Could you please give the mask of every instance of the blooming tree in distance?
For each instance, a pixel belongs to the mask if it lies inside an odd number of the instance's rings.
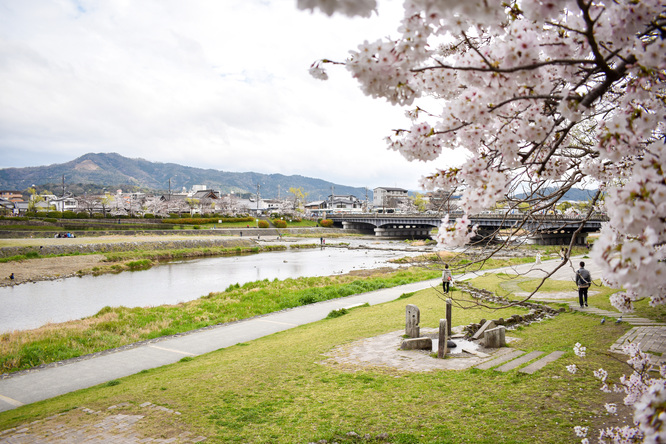
[[[590,253],[601,267],[606,284],[621,289],[610,300],[621,311],[631,311],[633,301],[648,297],[652,305],[666,303],[666,121],[666,4],[661,0],[405,0],[403,17],[395,37],[363,43],[344,61],[319,60],[309,69],[313,76],[326,80],[325,64],[343,64],[358,81],[365,94],[408,108],[406,126],[387,137],[388,146],[410,160],[431,161],[446,157],[447,149],[467,152],[465,163],[437,170],[421,180],[425,190],[462,188],[461,208],[465,214],[454,222],[445,217],[437,238],[446,247],[467,244],[475,232],[469,217],[505,199],[514,208],[527,201],[530,209],[526,217],[553,208],[569,188],[597,184],[600,190],[592,203],[604,207],[609,219]],[[665,442],[666,398],[663,379],[629,388],[637,406],[653,405],[651,418],[638,417],[639,427],[624,430],[632,437],[622,442],[622,431],[604,436],[621,443],[656,436],[651,442]],[[297,0],[298,8],[370,18],[376,9],[376,0]],[[638,416],[647,410],[637,407]]]
[[[625,290],[614,295],[611,302],[620,310],[630,311],[634,300],[650,297],[652,305],[666,303],[666,268],[664,244],[666,240],[666,147],[664,139],[666,100],[666,18],[664,0],[524,0],[502,1],[476,0],[406,0],[397,38],[361,43],[343,63],[320,59],[309,70],[317,78],[326,79],[325,63],[345,64],[366,94],[408,108],[406,126],[387,137],[388,147],[403,154],[409,160],[431,161],[446,155],[447,150],[465,150],[468,159],[462,165],[439,169],[421,180],[426,190],[463,187],[461,206],[465,214],[454,222],[445,217],[437,239],[443,246],[465,245],[475,233],[468,216],[493,206],[499,200],[506,200],[514,207],[527,200],[532,215],[553,207],[571,187],[597,183],[605,198],[595,203],[605,206],[609,219],[592,251],[593,258],[602,268],[606,284]],[[376,9],[376,0],[298,0],[299,8],[367,17]]]

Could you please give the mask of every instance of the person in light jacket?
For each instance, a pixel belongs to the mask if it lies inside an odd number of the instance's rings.
[[[449,293],[450,285],[451,280],[452,282],[452,275],[448,264],[445,264],[445,269],[443,270],[442,277],[442,285],[444,293]]]
[[[577,287],[578,285],[579,301],[580,307],[587,307],[588,305],[587,301],[588,297],[588,288],[590,287],[592,280],[590,272],[584,268],[585,264],[582,260],[580,263],[580,269],[576,271],[576,275],[575,280]]]

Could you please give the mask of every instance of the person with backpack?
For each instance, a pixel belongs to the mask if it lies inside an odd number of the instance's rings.
[[[588,296],[588,289],[592,282],[591,273],[585,268],[585,264],[582,260],[580,263],[580,269],[576,271],[576,276],[575,281],[578,288],[579,300],[580,308],[589,306],[587,302]]]

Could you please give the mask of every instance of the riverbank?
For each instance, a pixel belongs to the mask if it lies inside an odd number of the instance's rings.
[[[97,314],[82,319],[59,323],[50,323],[36,329],[15,331],[0,334],[0,373],[17,371],[161,337],[175,335],[190,331],[249,318],[300,306],[370,291],[402,285],[438,277],[440,272],[419,267],[409,269],[391,270],[384,269],[355,271],[344,275],[279,280],[264,280],[232,285],[225,290],[173,305],[166,304],[155,307],[104,307]]]
[[[0,256],[5,258],[18,257],[23,259],[15,261],[0,262],[0,286],[18,285],[24,283],[51,280],[94,273],[98,274],[123,271],[131,261],[142,258],[142,252],[189,251],[188,257],[202,257],[210,254],[211,249],[217,248],[220,254],[227,250],[234,253],[258,249],[257,241],[247,238],[200,236],[195,237],[189,236],[109,236],[93,238],[12,239],[0,241]],[[110,260],[110,253],[132,252]],[[14,279],[9,278],[13,273]]]

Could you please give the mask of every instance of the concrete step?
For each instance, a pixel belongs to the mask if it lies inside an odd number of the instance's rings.
[[[542,355],[545,352],[537,351],[533,351],[501,366],[494,369],[496,371],[506,372],[515,369],[524,364]]]
[[[476,368],[482,370],[487,370],[491,368],[499,365],[508,361],[516,358],[521,355],[525,353],[524,351],[515,349],[507,353],[494,359],[485,362],[475,367]]]
[[[528,374],[532,374],[538,370],[542,369],[544,367],[548,364],[558,359],[566,353],[562,351],[555,351],[523,368],[518,371]]]

